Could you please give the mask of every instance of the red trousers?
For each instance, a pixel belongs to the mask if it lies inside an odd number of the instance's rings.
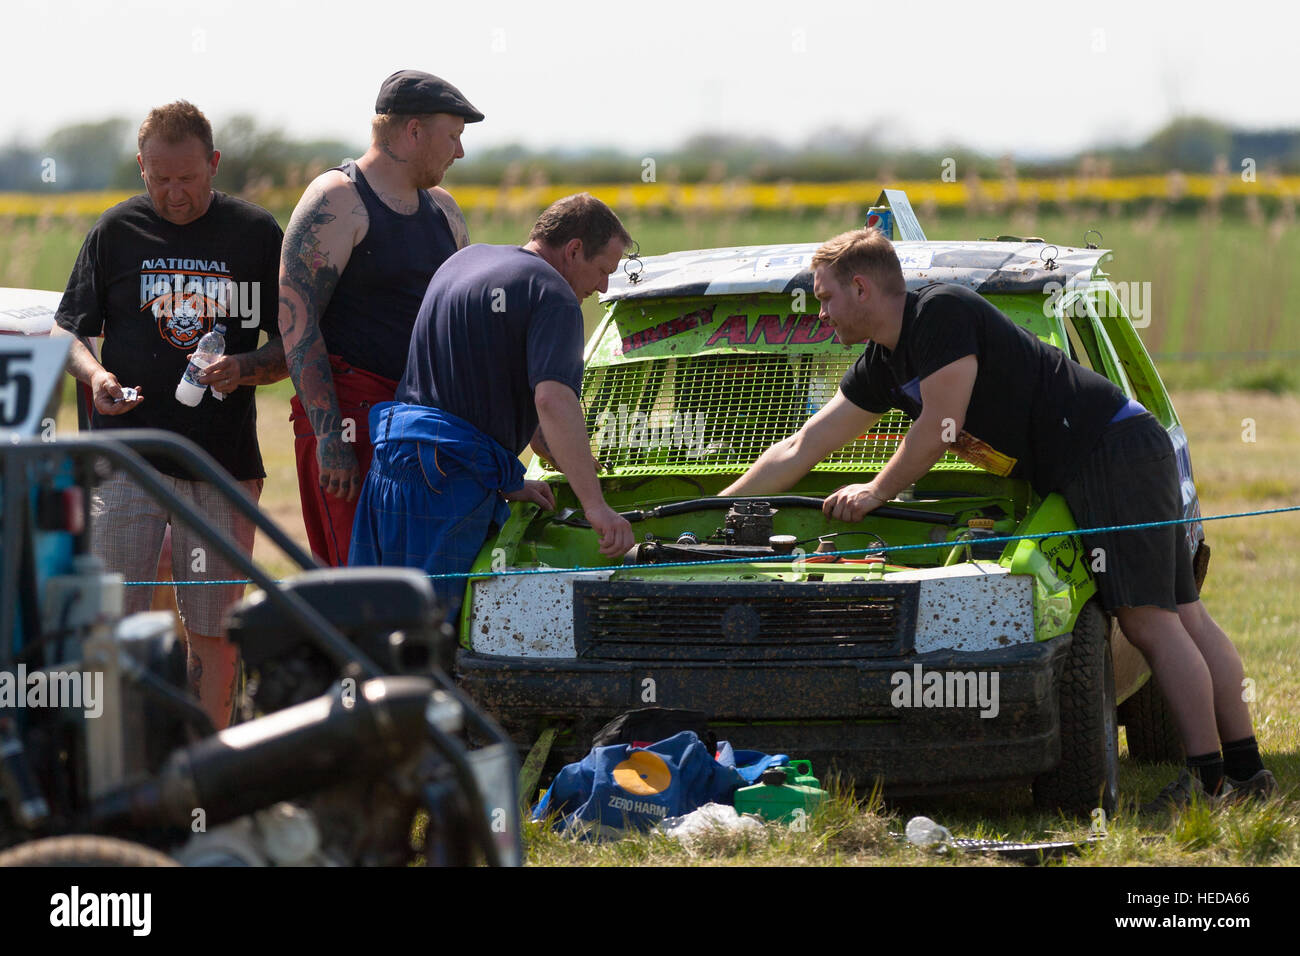
[[[337,567],[346,566],[357,502],[329,495],[321,488],[316,436],[299,398],[296,394],[291,401],[291,421],[294,431],[298,478],[303,517],[310,548],[316,558],[327,565]],[[337,356],[329,356],[340,413],[346,429],[350,418],[355,429],[355,440],[351,442],[359,467],[359,481],[364,482],[374,452],[369,436],[369,415],[372,405],[393,400],[398,383],[352,366]]]

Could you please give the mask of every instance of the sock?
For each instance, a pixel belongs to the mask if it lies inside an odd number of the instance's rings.
[[[1233,780],[1244,781],[1264,769],[1255,736],[1251,736],[1240,740],[1223,743],[1224,773]]]
[[[1196,756],[1189,756],[1186,761],[1187,768],[1198,777],[1206,793],[1212,795],[1217,793],[1223,781],[1225,764],[1224,759],[1218,751]]]

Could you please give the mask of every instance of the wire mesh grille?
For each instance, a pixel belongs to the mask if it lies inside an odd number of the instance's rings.
[[[853,356],[798,354],[691,355],[586,368],[582,399],[593,452],[611,474],[700,474],[741,472],[772,444],[794,433],[833,396]],[[911,423],[900,411],[892,410],[864,435],[828,457],[813,470],[877,470],[888,461]],[[978,470],[949,453],[935,467],[956,470]]]

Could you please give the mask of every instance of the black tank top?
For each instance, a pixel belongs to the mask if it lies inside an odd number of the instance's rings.
[[[338,168],[353,179],[370,220],[366,235],[353,250],[321,320],[321,333],[329,354],[339,356],[352,365],[396,382],[403,377],[413,325],[431,276],[458,248],[444,213],[433,203],[426,190],[419,190],[419,209],[411,215],[398,214],[379,199],[352,160]]]

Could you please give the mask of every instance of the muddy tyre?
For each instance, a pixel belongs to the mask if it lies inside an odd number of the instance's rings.
[[[1165,697],[1152,677],[1120,707],[1119,720],[1125,726],[1130,758],[1139,763],[1183,763],[1184,751],[1178,729]]]
[[[1094,599],[1085,605],[1077,618],[1068,657],[1059,684],[1059,703],[1061,760],[1057,768],[1036,778],[1033,784],[1034,804],[1041,809],[1086,816],[1099,806],[1109,815],[1114,812],[1118,796],[1118,738],[1114,675],[1105,617]]]
[[[114,838],[89,835],[75,835],[41,839],[20,845],[0,853],[0,867],[147,867],[178,866],[175,860],[156,850],[144,845]]]

